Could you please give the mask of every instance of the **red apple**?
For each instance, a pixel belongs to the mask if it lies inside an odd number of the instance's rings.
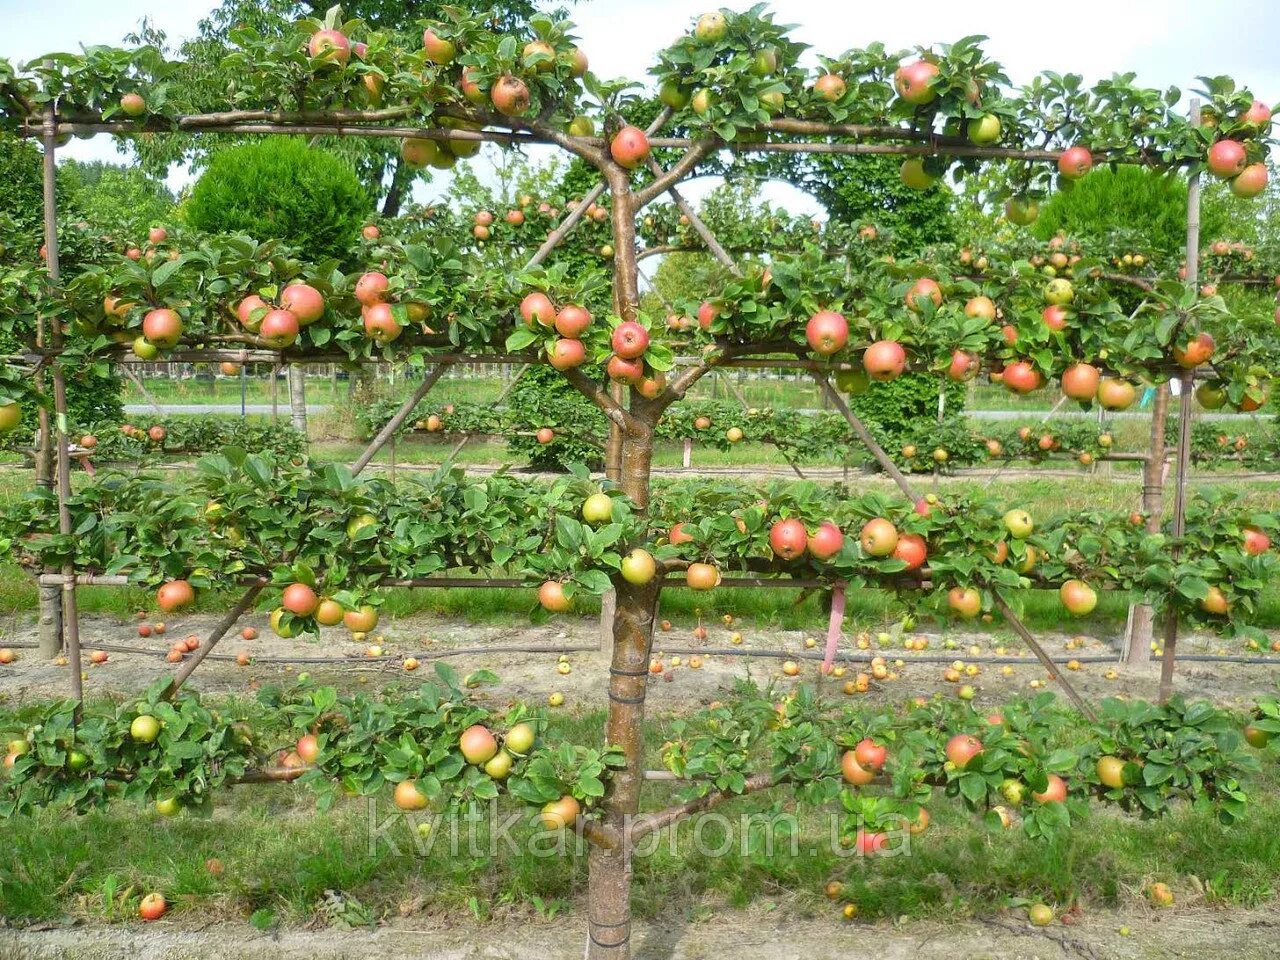
[[[1226,179],[1234,177],[1241,173],[1245,168],[1247,161],[1247,156],[1245,146],[1237,141],[1229,139],[1222,139],[1213,144],[1208,152],[1207,165],[1211,173],[1220,178]]]
[[[816,560],[825,561],[837,555],[843,547],[844,541],[844,535],[838,526],[830,521],[824,521],[808,539],[808,551]]]
[[[1042,382],[1040,373],[1027,361],[1018,361],[1005,366],[1003,373],[1003,381],[1010,390],[1023,394],[1029,393],[1040,387]]]
[[[952,587],[948,592],[947,597],[948,606],[958,615],[967,619],[973,619],[981,610],[981,595],[975,588]]]
[[[156,596],[156,602],[159,609],[167,613],[176,611],[191,604],[195,598],[194,590],[186,580],[172,580],[162,585],[158,590]]]
[[[527,85],[521,80],[508,74],[501,77],[494,83],[491,91],[490,98],[495,108],[503,115],[513,117],[520,116],[526,113],[530,105],[530,94]]]
[[[1068,367],[1061,376],[1061,385],[1064,394],[1073,399],[1081,401],[1092,401],[1097,393],[1101,378],[1099,370],[1088,363],[1076,363]]]
[[[556,315],[555,309],[549,297],[541,291],[535,291],[525,296],[520,303],[519,310],[526,324],[532,326],[535,321],[543,326],[551,327],[554,323]]]
[[[143,318],[142,332],[146,340],[158,347],[168,349],[177,345],[183,332],[183,323],[177,312],[171,309],[161,308],[149,311]]]
[[[916,534],[901,534],[893,552],[893,557],[906,563],[906,571],[914,571],[923,566],[927,557],[927,543],[922,535]]]
[[[290,311],[282,309],[273,309],[264,316],[258,331],[263,340],[270,346],[280,349],[290,346],[295,342],[299,334],[299,322],[296,316]]]
[[[615,355],[610,357],[606,365],[606,371],[608,376],[615,381],[626,384],[637,384],[644,379],[642,362],[638,360],[629,360]]]
[[[895,73],[894,83],[896,91],[902,99],[914,105],[921,105],[931,102],[937,95],[931,84],[933,79],[940,73],[937,64],[924,60],[918,60],[900,67]]]
[[[294,282],[286,286],[281,294],[280,306],[294,314],[300,326],[306,326],[324,315],[325,305],[323,297],[318,290],[306,283]]]
[[[788,561],[796,560],[806,552],[808,541],[808,535],[803,523],[799,519],[790,518],[775,522],[770,531],[770,544],[774,553],[781,558]]]
[[[615,162],[626,169],[635,169],[649,156],[650,148],[647,136],[640,128],[633,126],[625,126],[618,132],[610,143],[610,153]]]
[[[396,320],[390,305],[385,303],[376,303],[362,309],[363,324],[366,337],[380,344],[385,344],[395,340],[402,334],[402,328]]]
[[[1270,538],[1266,533],[1256,527],[1246,526],[1243,532],[1243,546],[1245,553],[1251,556],[1257,556],[1267,551],[1270,546]]]
[[[908,291],[905,297],[905,301],[908,308],[914,311],[919,311],[922,301],[926,299],[931,300],[936,307],[941,305],[943,301],[943,294],[937,282],[930,278],[925,277],[917,280]]]
[[[854,756],[860,766],[877,772],[882,769],[887,758],[887,748],[868,737],[865,737],[854,746]]]
[[[1096,591],[1084,582],[1076,579],[1065,581],[1060,588],[1060,598],[1065,608],[1075,616],[1084,616],[1092,612],[1096,606],[1098,597]]]
[[[1067,325],[1070,314],[1066,307],[1062,305],[1054,304],[1044,308],[1042,312],[1042,320],[1046,327],[1054,331],[1062,331]]]
[[[1231,180],[1230,189],[1233,195],[1243,198],[1252,198],[1262,193],[1266,188],[1269,176],[1267,168],[1264,163],[1255,163],[1249,165],[1238,175]]]
[[[579,366],[586,361],[586,354],[584,345],[580,340],[574,339],[561,338],[553,342],[548,348],[549,363],[554,369],[562,371]]]
[[[903,347],[895,341],[882,340],[871,344],[864,353],[863,360],[864,367],[871,379],[882,382],[894,380],[904,372],[906,361],[906,353]]]
[[[648,347],[650,338],[648,332],[642,325],[635,321],[625,321],[614,329],[611,340],[612,347],[616,355],[625,360],[634,360],[642,356]]]
[[[984,745],[977,738],[966,734],[957,734],[950,738],[944,748],[945,758],[959,769],[964,770],[974,757],[982,753]]]
[[[844,348],[848,341],[849,329],[846,319],[840,314],[833,311],[824,310],[816,313],[810,318],[806,327],[806,337],[811,349],[822,356],[830,356]]]
[[[1065,180],[1076,180],[1082,178],[1091,170],[1093,163],[1092,155],[1086,147],[1077,145],[1069,148],[1063,152],[1058,161],[1058,169]]]
[[[331,64],[344,65],[348,63],[351,55],[351,43],[344,34],[336,30],[326,29],[318,31],[311,36],[308,45],[308,55],[314,59],[319,59]]]
[[[356,283],[354,294],[357,301],[366,307],[382,302],[389,285],[389,278],[381,272],[371,271],[362,275]]]
[[[591,322],[591,314],[584,308],[577,305],[570,304],[563,307],[556,316],[555,327],[562,337],[577,339],[587,330]]]
[[[1064,780],[1057,774],[1049,774],[1046,789],[1040,793],[1032,792],[1032,798],[1038,803],[1063,802],[1067,799],[1068,793],[1067,786]]]

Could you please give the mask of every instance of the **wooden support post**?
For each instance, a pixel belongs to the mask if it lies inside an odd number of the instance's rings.
[[[237,603],[214,628],[203,643],[194,653],[191,658],[181,665],[162,695],[163,699],[171,699],[191,675],[208,656],[223,637],[250,608],[269,580],[261,577],[245,592]]]
[[[1059,684],[1070,699],[1090,721],[1097,722],[1097,715],[1093,709],[1074,688],[1023,623],[1002,597],[996,592],[995,603],[1017,634],[1032,651],[1049,673],[1050,679]]]
[[[1194,381],[1194,372],[1186,369],[1180,377],[1178,440],[1176,455],[1177,471],[1172,535],[1175,542],[1171,549],[1171,556],[1176,562],[1179,552],[1177,541],[1185,534],[1186,487],[1191,461],[1191,404]],[[1188,185],[1186,249],[1186,282],[1192,290],[1198,283],[1200,232],[1200,173],[1189,176]],[[1179,627],[1177,609],[1170,605],[1166,611],[1163,658],[1158,696],[1159,703],[1165,703],[1172,693],[1176,646]],[[1200,127],[1201,107],[1198,97],[1191,100],[1191,119],[1193,127]]]
[[[683,469],[690,469],[693,443],[691,438],[686,437],[683,440],[682,465]]]
[[[1166,423],[1170,391],[1166,382],[1158,387],[1153,407],[1149,446],[1142,472],[1141,508],[1146,517],[1146,530],[1150,533],[1159,533],[1162,526],[1164,477],[1167,458],[1166,437]],[[1131,606],[1128,628],[1124,637],[1122,655],[1126,663],[1136,665],[1148,662],[1151,643],[1154,637],[1153,609],[1149,604],[1139,603]]]
[[[825,395],[846,420],[865,447],[870,451],[881,467],[893,480],[899,488],[914,504],[921,498],[895,464],[840,395],[830,383],[826,374],[819,369],[811,369],[812,374]]]
[[[56,450],[57,494],[59,533],[68,539],[73,532],[69,504],[71,494],[66,384],[59,354],[63,344],[61,324],[55,320],[50,325],[50,342],[55,352],[51,365],[54,391],[54,429],[45,433]],[[51,287],[56,287],[60,276],[57,225],[56,174],[55,152],[57,125],[54,107],[51,103],[45,110],[43,178],[44,231],[48,279]],[[73,699],[77,705],[77,719],[83,695],[80,642],[74,564],[68,561],[62,568],[63,575],[73,578],[62,585],[61,622],[63,644],[69,661]]]
[[[353,475],[359,475],[409,416],[421,400],[432,388],[451,364],[446,362],[440,362],[425,377],[421,383],[377,434],[352,466]]]

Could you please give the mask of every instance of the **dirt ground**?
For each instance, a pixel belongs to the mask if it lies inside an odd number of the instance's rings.
[[[1049,960],[1270,960],[1280,954],[1280,916],[1273,911],[1168,915],[1151,912],[1094,914],[1069,927],[1034,928],[1014,914],[981,921],[914,922],[897,925],[832,924],[828,922],[779,922],[765,911],[757,910],[699,922],[636,926],[633,930],[633,960],[719,960],[726,956],[748,960]],[[0,931],[0,956],[6,960],[220,960],[364,960],[368,958],[431,958],[437,960],[571,960],[582,956],[586,925],[579,919],[558,919],[552,922],[492,923],[480,928],[429,928],[407,921],[368,932],[305,931],[259,934],[250,929],[202,928],[163,922],[149,927],[129,926]]]
[[[475,625],[443,617],[419,616],[386,620],[375,636],[356,644],[343,628],[327,628],[319,638],[280,639],[269,630],[264,613],[247,616],[192,677],[191,686],[203,691],[242,694],[264,683],[280,682],[307,670],[316,681],[352,689],[431,677],[435,659],[445,659],[461,676],[485,668],[497,674],[501,682],[477,692],[501,702],[512,700],[544,701],[554,690],[563,693],[567,710],[583,710],[604,706],[608,656],[599,646],[600,628],[593,617],[559,618],[546,625]],[[773,680],[783,687],[818,678],[819,646],[806,647],[806,640],[821,644],[818,632],[755,629],[751,624],[713,621],[704,640],[695,639],[691,621],[655,634],[654,655],[663,657],[667,671],[650,679],[649,706],[655,712],[687,712],[717,698],[737,679],[748,677],[763,685]],[[1013,695],[1033,693],[1032,680],[1047,683],[1047,673],[1017,641],[986,635],[947,634],[946,638],[924,632],[930,643],[924,653],[902,649],[902,636],[894,635],[890,647],[858,650],[848,635],[841,645],[840,656],[862,658],[862,663],[846,663],[844,676],[824,683],[833,696],[875,655],[883,655],[898,678],[876,683],[860,699],[873,703],[938,692],[953,696],[959,687],[942,679],[952,660],[974,660],[970,645],[979,644],[982,657],[1003,653],[1016,658],[1007,677],[999,664],[981,664],[979,675],[963,679],[977,690],[976,704],[1003,702]],[[105,665],[85,665],[85,694],[135,692],[176,669],[161,657],[175,638],[207,635],[217,618],[207,615],[171,619],[163,637],[138,638],[135,623],[104,617],[82,617],[84,651],[116,645],[147,649],[150,655],[111,652]],[[1159,664],[1120,669],[1113,680],[1105,674],[1115,663],[1115,638],[1084,638],[1082,646],[1068,649],[1069,634],[1047,634],[1039,638],[1054,659],[1081,658],[1079,671],[1061,671],[1090,701],[1110,696],[1153,698],[1157,691]],[[1280,676],[1280,655],[1263,664],[1179,663],[1175,688],[1188,695],[1209,697],[1223,704],[1244,704],[1275,688]],[[0,701],[12,703],[67,695],[70,668],[39,659],[33,649],[20,649],[18,662],[0,668]],[[1,625],[0,644],[36,642],[34,619],[22,617]],[[556,653],[502,653],[502,646],[591,647],[567,655],[568,674],[559,673]],[[780,657],[719,655],[713,651],[785,652],[796,657],[802,669],[798,678],[784,677]],[[1179,651],[1202,654],[1219,648],[1206,638],[1184,637]],[[237,634],[243,626],[256,626],[260,637],[247,643]],[[422,663],[416,673],[405,673],[402,662],[411,655]],[[241,650],[259,659],[244,668],[233,661]],[[339,663],[305,662],[310,658],[345,658]],[[373,642],[383,647],[380,658],[367,655]],[[692,668],[690,650],[698,651],[701,668]],[[735,647],[730,638],[740,631],[744,641]],[[269,658],[293,658],[293,663],[269,662]],[[443,656],[463,649],[474,652]]]

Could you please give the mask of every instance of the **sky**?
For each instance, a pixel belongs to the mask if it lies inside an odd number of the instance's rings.
[[[1139,83],[1160,88],[1173,85],[1187,91],[1196,85],[1196,76],[1227,74],[1267,103],[1280,102],[1280,58],[1275,55],[1276,37],[1280,35],[1280,0],[1237,0],[1229,6],[1184,0],[1074,0],[1070,3],[1034,5],[1021,0],[986,0],[982,4],[937,0],[867,3],[826,0],[776,0],[770,5],[779,22],[795,25],[794,36],[819,51],[833,54],[880,39],[892,50],[953,41],[971,34],[987,35],[986,52],[1004,65],[1014,84],[1026,82],[1043,70],[1081,73],[1089,83],[1122,72],[1135,72]],[[215,0],[59,0],[0,0],[0,55],[19,62],[56,50],[75,50],[81,44],[117,44],[145,18],[175,40],[191,35]],[[568,4],[593,70],[602,77],[645,77],[657,51],[668,44],[701,13],[715,6],[712,0],[582,0]],[[79,159],[121,159],[109,137],[73,142],[64,152]],[[765,196],[798,212],[817,212],[814,202],[784,185],[770,185]],[[694,182],[686,192],[695,199],[715,185],[707,180]],[[169,184],[178,189],[190,180],[184,170],[174,170]],[[419,201],[440,191],[442,182],[417,190]],[[729,4],[730,9],[745,9],[750,3]]]

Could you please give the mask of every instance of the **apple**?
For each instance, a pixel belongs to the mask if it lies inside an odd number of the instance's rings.
[[[1056,278],[1049,281],[1044,288],[1043,294],[1046,304],[1064,306],[1072,302],[1074,298],[1074,289],[1071,281],[1063,278]]]
[[[441,65],[447,65],[455,59],[457,50],[455,42],[440,37],[432,28],[426,28],[423,33],[423,47],[428,59],[434,63]]]
[[[427,796],[420,791],[415,780],[410,779],[398,783],[394,790],[393,799],[397,808],[406,811],[420,811],[426,809],[429,803]]]
[[[164,896],[158,893],[150,893],[142,898],[139,908],[139,918],[146,922],[152,922],[161,918],[167,912],[167,904]]]
[[[536,322],[543,326],[550,327],[555,323],[556,311],[549,297],[541,291],[535,291],[525,296],[518,307],[526,325],[531,326]]]
[[[1017,361],[1007,365],[1003,370],[1002,379],[1006,387],[1015,393],[1026,394],[1032,392],[1040,387],[1042,383],[1041,374],[1028,361]]]
[[[966,382],[976,376],[980,368],[981,362],[980,358],[975,354],[960,350],[955,350],[952,354],[952,358],[947,370],[947,375],[949,379],[959,382]]]
[[[1216,142],[1210,147],[1207,157],[1207,166],[1210,172],[1219,178],[1226,179],[1236,177],[1245,169],[1247,162],[1247,152],[1243,144],[1235,140],[1229,139],[1223,139]]]
[[[1266,188],[1269,176],[1267,168],[1264,163],[1256,163],[1246,166],[1244,170],[1230,181],[1229,189],[1233,195],[1243,198],[1250,198],[1260,195]]]
[[[324,626],[333,626],[342,622],[345,612],[341,604],[330,598],[322,598],[316,606],[314,614],[317,623]],[[248,636],[244,639],[253,639]]]
[[[140,117],[146,113],[147,108],[145,99],[139,93],[127,93],[120,98],[119,105],[121,111],[130,117]]]
[[[317,737],[313,734],[306,734],[298,740],[295,747],[295,751],[300,759],[307,764],[314,764],[319,757],[320,749]]]
[[[1011,509],[1003,515],[1003,522],[1006,529],[1014,539],[1025,540],[1032,532],[1034,528],[1033,520],[1027,511],[1020,509]]]
[[[1129,382],[1112,378],[1107,378],[1102,381],[1098,388],[1097,399],[1106,410],[1124,410],[1133,404],[1136,399],[1136,388]]]
[[[1049,774],[1046,789],[1041,793],[1032,792],[1032,798],[1038,803],[1043,804],[1053,802],[1063,802],[1067,799],[1068,793],[1066,782],[1056,774]]]
[[[849,327],[846,319],[839,313],[828,310],[816,312],[810,319],[806,327],[806,337],[811,349],[822,356],[831,356],[846,346],[849,335]]]
[[[706,43],[717,43],[723,39],[727,31],[727,20],[721,12],[712,12],[701,15],[695,24],[694,35],[700,41]]]
[[[280,306],[292,313],[296,318],[299,326],[305,326],[321,318],[325,310],[324,298],[318,290],[308,284],[300,282],[292,282],[285,287],[280,296]]]
[[[173,580],[162,585],[158,590],[156,596],[157,607],[166,613],[178,610],[191,604],[195,598],[194,590],[186,580]]]
[[[539,429],[535,435],[537,442],[544,445],[550,443],[555,438],[555,434],[552,429],[544,427]]]
[[[857,786],[864,786],[874,781],[876,777],[876,771],[859,763],[855,750],[848,750],[843,753],[841,760],[841,769],[843,778],[848,782]]]
[[[719,307],[709,302],[701,303],[697,312],[697,318],[700,329],[708,330],[719,314]]]
[[[538,600],[542,607],[547,611],[556,613],[565,612],[570,608],[570,602],[564,592],[563,586],[560,582],[550,580],[543,583],[538,590]]]
[[[530,94],[527,85],[521,80],[508,74],[502,76],[494,83],[490,95],[491,101],[500,114],[511,117],[520,116],[527,112],[530,104]]]
[[[809,537],[807,547],[810,554],[817,560],[826,561],[840,553],[844,544],[844,535],[838,526],[830,521],[824,521],[813,534]]]
[[[1271,544],[1270,538],[1266,533],[1254,526],[1246,526],[1243,531],[1243,548],[1245,553],[1250,556],[1257,556],[1266,552]]]
[[[490,731],[482,725],[477,724],[469,727],[461,734],[459,742],[459,749],[468,763],[478,766],[486,763],[498,753],[498,744],[496,739]]]
[[[887,758],[887,748],[868,737],[865,737],[854,746],[854,757],[861,767],[875,771],[881,770]]]
[[[1062,374],[1061,383],[1063,393],[1070,398],[1081,401],[1090,401],[1096,396],[1101,380],[1101,376],[1099,370],[1088,363],[1076,363],[1068,367]]]
[[[615,354],[625,360],[634,360],[642,356],[648,347],[650,338],[647,330],[640,324],[635,321],[624,321],[614,329],[611,340],[611,344]]]
[[[863,552],[869,556],[876,557],[887,557],[893,553],[898,543],[899,537],[897,529],[889,520],[882,518],[874,518],[865,524],[860,533],[860,542]]]
[[[981,295],[972,298],[966,302],[964,310],[966,316],[985,319],[992,321],[996,319],[997,313],[994,301],[989,297]]]
[[[717,567],[709,563],[698,562],[690,564],[686,571],[686,584],[692,589],[700,591],[711,590],[720,583],[720,574]]]
[[[525,221],[525,216],[522,210],[516,209],[510,209],[504,215],[504,221],[513,226],[521,226]]]
[[[894,341],[882,340],[871,344],[863,354],[863,365],[869,377],[873,380],[880,382],[892,381],[903,373],[906,363],[906,353],[902,345]]]
[[[935,307],[941,306],[944,298],[940,287],[936,281],[927,277],[917,279],[906,294],[905,301],[908,308],[918,312],[921,308],[923,300],[932,300]]]
[[[685,532],[683,522],[677,522],[671,529],[668,536],[668,540],[671,545],[677,545],[694,542],[695,538],[694,536]]]
[[[1272,116],[1272,111],[1266,104],[1254,99],[1249,109],[1240,116],[1239,121],[1258,130],[1264,136],[1270,131]]]
[[[329,64],[344,65],[349,62],[351,54],[351,44],[347,37],[338,30],[324,29],[311,35],[308,45],[308,53],[311,58],[321,60]]]
[[[1047,926],[1052,923],[1055,917],[1052,908],[1045,904],[1041,903],[1032,904],[1028,909],[1028,920],[1034,926],[1042,927]]]
[[[521,756],[528,754],[536,741],[536,731],[530,723],[521,722],[513,726],[506,734],[503,739],[503,746],[512,753]]]
[[[650,154],[650,147],[648,139],[644,131],[637,127],[628,125],[622,128],[610,142],[610,154],[615,162],[627,169],[634,169],[641,165]]]
[[[644,378],[644,372],[643,362],[639,360],[630,360],[614,355],[609,358],[606,364],[606,374],[614,381],[625,384],[639,384]]]
[[[375,629],[379,620],[379,615],[376,608],[369,604],[365,604],[354,610],[345,610],[343,616],[343,624],[351,633],[367,633]]]
[[[282,309],[272,309],[262,318],[258,333],[268,345],[278,349],[282,349],[292,345],[299,335],[300,325],[296,315],[290,311]]]
[[[370,271],[362,275],[356,283],[354,294],[357,301],[366,307],[382,302],[390,282],[386,275],[377,271]]]
[[[320,601],[315,591],[308,585],[304,583],[292,583],[283,591],[282,604],[284,609],[300,617],[308,617],[315,613]]]
[[[900,170],[900,178],[903,184],[912,189],[921,190],[929,189],[936,184],[937,178],[926,169],[922,158],[916,157],[911,157],[903,161]]]
[[[1038,204],[1030,198],[1023,196],[1017,196],[1006,201],[1004,211],[1006,218],[1015,225],[1024,226],[1033,223],[1038,217],[1039,211]]]
[[[594,525],[609,522],[613,515],[613,500],[605,493],[597,492],[586,499],[581,509],[583,519],[588,523]]]
[[[377,303],[362,308],[362,314],[364,331],[367,338],[381,344],[389,343],[397,339],[402,333],[402,328],[396,320],[390,305],[385,303]]]
[[[149,311],[144,317],[142,327],[142,334],[151,344],[163,349],[169,349],[177,345],[183,332],[183,323],[177,312],[171,309],[162,308]]]
[[[1273,735],[1268,731],[1262,729],[1253,724],[1248,724],[1243,729],[1243,734],[1244,738],[1248,744],[1256,749],[1264,749],[1270,744]]]
[[[970,142],[976,145],[987,145],[996,143],[1000,138],[1002,130],[1001,120],[993,114],[987,113],[977,120],[968,120],[967,135]]]
[[[836,102],[843,98],[847,90],[846,81],[839,75],[832,73],[825,73],[816,79],[813,86],[814,92],[823,100],[830,102]]]
[[[587,360],[585,347],[580,340],[561,338],[556,340],[547,348],[548,360],[550,366],[559,371],[571,369],[581,365]]]
[[[1192,369],[1209,361],[1213,354],[1216,345],[1213,337],[1206,332],[1202,332],[1182,346],[1175,345],[1172,352],[1176,363],[1186,369]]]
[[[894,76],[894,86],[899,96],[908,103],[919,106],[931,102],[936,95],[931,82],[940,74],[937,64],[922,59],[899,67]]]
[[[1229,613],[1230,603],[1222,589],[1215,585],[1209,587],[1208,593],[1200,602],[1200,606],[1205,612],[1216,615],[1225,615]]]
[[[563,307],[556,315],[554,323],[556,330],[562,337],[576,339],[586,332],[591,322],[591,315],[585,308],[572,304]]]
[[[769,538],[771,547],[775,555],[787,561],[792,561],[804,555],[808,544],[808,535],[804,525],[800,520],[793,518],[776,521],[771,528]]]
[[[899,537],[893,553],[894,558],[903,561],[906,565],[906,571],[912,571],[919,569],[924,563],[927,557],[927,543],[923,536],[916,534],[904,534]]]
[[[1093,159],[1089,150],[1083,146],[1077,145],[1069,148],[1062,153],[1058,160],[1058,168],[1062,177],[1067,180],[1077,180],[1083,177],[1092,169]]]
[[[651,582],[656,574],[656,562],[652,554],[642,548],[634,548],[621,560],[620,569],[622,577],[628,582],[634,585],[640,586]]]
[[[1099,758],[1096,764],[1096,771],[1099,781],[1105,786],[1111,789],[1122,789],[1125,785],[1125,779],[1124,775],[1125,761],[1118,757],[1110,755],[1106,755]]]
[[[960,770],[966,769],[973,758],[983,752],[983,743],[972,735],[964,734],[956,734],[949,739],[943,749],[947,760]]]
[[[1077,579],[1070,579],[1063,583],[1060,589],[1060,598],[1065,608],[1075,616],[1084,616],[1092,612],[1096,606],[1098,598],[1096,591],[1087,584]]]
[[[155,742],[159,735],[161,727],[160,721],[150,714],[141,714],[133,719],[130,726],[130,738],[139,743],[150,744]]]
[[[947,594],[947,601],[951,610],[958,615],[966,619],[971,619],[977,616],[981,609],[982,602],[981,595],[975,588],[952,587]]]
[[[548,830],[564,829],[573,825],[581,813],[580,805],[576,799],[569,795],[564,795],[558,800],[550,802],[543,806],[540,816],[541,823]]]
[[[401,158],[410,169],[420,169],[438,164],[442,151],[441,146],[434,140],[423,138],[407,138],[401,141],[400,152]]]
[[[1070,316],[1069,312],[1064,306],[1053,304],[1044,308],[1042,312],[1042,321],[1048,329],[1055,331],[1060,331],[1066,328]]]

